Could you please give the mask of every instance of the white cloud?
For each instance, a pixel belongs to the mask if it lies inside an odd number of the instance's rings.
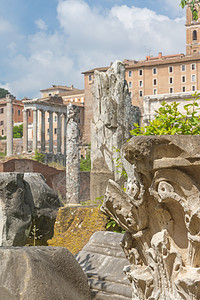
[[[55,84],[74,84],[75,87],[83,88],[83,76],[80,72],[95,67],[109,65],[112,60],[119,59],[144,59],[146,55],[152,54],[156,55],[160,50],[165,54],[181,53],[185,51],[185,35],[184,18],[172,19],[166,16],[158,14],[151,10],[144,8],[129,7],[125,5],[112,7],[111,9],[103,12],[95,7],[91,7],[83,0],[65,0],[58,3],[57,11],[58,21],[60,22],[61,30],[56,32],[48,32],[46,23],[41,19],[35,21],[40,31],[33,35],[27,36],[23,43],[25,53],[14,51],[17,47],[18,40],[10,41],[10,48],[14,53],[8,64],[9,69],[12,77],[7,85],[17,97],[34,97],[39,96],[39,90]]]
[[[43,31],[44,29],[44,31],[48,29],[48,27],[44,20],[40,19],[39,19],[35,21],[35,23],[38,29]]]
[[[4,18],[1,16],[0,17],[0,35],[7,33],[12,31],[13,29],[12,25]]]

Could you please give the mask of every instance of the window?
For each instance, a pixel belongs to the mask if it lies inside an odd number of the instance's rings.
[[[173,77],[170,77],[169,79],[169,83],[172,84],[173,84]]]
[[[185,92],[186,90],[185,86],[182,87],[182,92]]]
[[[153,79],[153,84],[154,86],[157,85],[157,79]]]
[[[196,70],[196,64],[194,63],[195,64],[191,64],[191,70]]]
[[[186,65],[182,65],[181,68],[181,69],[183,72],[186,71]]]
[[[0,111],[1,114],[4,113],[4,108],[1,108]]]
[[[47,95],[51,96],[53,94],[50,93]]]
[[[54,128],[54,134],[57,134],[57,128]]]
[[[157,74],[157,68],[153,68],[153,74]]]
[[[171,66],[169,66],[169,73],[172,73],[173,71],[173,67]]]
[[[143,87],[143,81],[141,79],[139,82],[139,87]]]
[[[89,75],[89,81],[92,81],[92,75]]]
[[[192,91],[196,91],[196,86],[194,84],[192,87]]]
[[[57,115],[55,115],[54,120],[54,122],[57,122]]]
[[[20,116],[20,110],[18,110],[18,116]]]
[[[196,82],[196,75],[193,74],[191,77],[191,81],[194,82]]]
[[[139,92],[139,96],[142,97],[143,95],[143,91],[141,89]]]
[[[129,77],[132,77],[132,71],[129,71],[128,74]]]
[[[0,125],[4,125],[4,121],[0,121]]]
[[[153,92],[154,95],[157,95],[157,89],[154,89]]]
[[[170,88],[169,92],[172,93],[173,93],[173,88]]]
[[[4,134],[4,130],[2,128],[2,137]]]
[[[132,82],[129,82],[129,88],[132,88]]]
[[[49,127],[47,130],[47,135],[49,135]]]
[[[143,74],[143,70],[141,68],[139,71],[139,75],[142,76]]]
[[[186,81],[186,76],[182,76],[182,83],[185,83]]]
[[[132,92],[129,92],[130,96],[131,98],[132,96]]]
[[[31,110],[29,110],[28,113],[29,117],[31,117]]]
[[[193,41],[196,41],[197,39],[197,31],[195,29],[193,32]]]

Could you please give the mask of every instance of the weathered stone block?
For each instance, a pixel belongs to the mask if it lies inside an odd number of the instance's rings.
[[[34,300],[38,299],[43,300],[49,300],[53,299],[60,300],[90,300],[90,293],[87,278],[79,265],[71,253],[66,248],[44,247],[0,247],[0,300]]]

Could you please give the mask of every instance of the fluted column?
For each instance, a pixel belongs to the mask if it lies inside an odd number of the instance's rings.
[[[38,122],[37,117],[37,109],[35,109],[37,108],[33,109],[33,151],[34,153],[37,148],[37,120]]]
[[[43,110],[41,110],[41,152],[45,152],[45,111]]]
[[[53,112],[51,111],[49,111],[49,153],[53,153]]]
[[[66,156],[66,142],[67,126],[67,114],[63,114],[62,117],[62,152],[64,156],[65,158]]]
[[[7,156],[12,156],[13,154],[13,115],[12,108],[13,96],[9,94],[6,95],[7,109]]]
[[[28,153],[28,110],[24,109],[23,112],[23,153]]]
[[[60,154],[61,152],[61,113],[57,113],[57,154]]]

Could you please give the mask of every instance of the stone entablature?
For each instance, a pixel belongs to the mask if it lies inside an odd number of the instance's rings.
[[[149,300],[161,300],[165,299],[178,300],[200,299],[200,182],[199,178],[200,172],[200,136],[177,135],[165,136],[146,136],[134,137],[123,147],[123,156],[128,162],[127,169],[128,179],[125,192],[116,182],[110,180],[106,192],[102,209],[107,214],[126,230],[121,244],[130,264],[125,271],[131,283],[133,292],[132,299]]]

